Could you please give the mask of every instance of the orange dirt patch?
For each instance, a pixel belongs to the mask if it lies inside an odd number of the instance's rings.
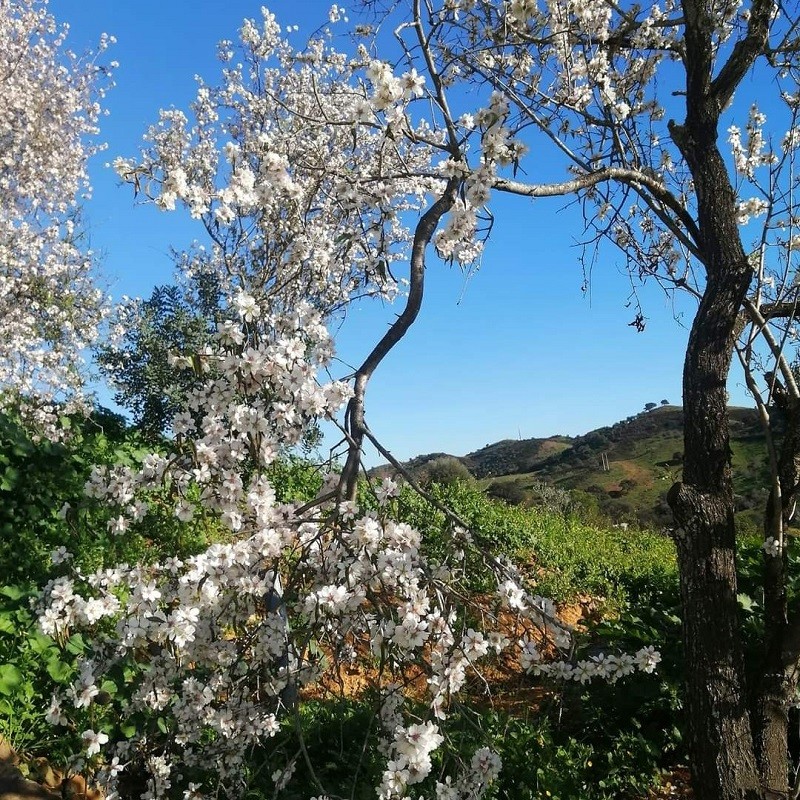
[[[459,695],[462,700],[468,699],[474,704],[500,709],[512,714],[525,715],[538,708],[553,695],[552,690],[533,684],[519,665],[517,642],[526,637],[537,643],[545,658],[555,657],[555,650],[545,639],[542,631],[532,623],[507,609],[495,613],[491,607],[492,599],[488,597],[473,598],[478,615],[483,616],[486,629],[499,632],[513,644],[497,657],[487,656],[472,670],[468,671],[467,680]],[[371,690],[395,682],[401,685],[405,696],[422,701],[428,693],[429,660],[424,656],[415,664],[405,666],[402,673],[378,665],[369,655],[369,642],[350,641],[355,656],[351,662],[336,661],[325,647],[327,664],[319,679],[303,688],[300,695],[303,699],[323,700],[332,698],[351,699],[363,697]],[[588,596],[557,609],[559,618],[570,627],[580,629],[586,621],[597,617],[597,604]]]
[[[637,487],[650,488],[654,483],[652,473],[646,468],[635,462],[627,460],[614,460],[610,462],[610,468],[620,470],[623,474],[616,483],[609,485],[608,490],[621,490],[620,482],[626,479],[634,481]]]

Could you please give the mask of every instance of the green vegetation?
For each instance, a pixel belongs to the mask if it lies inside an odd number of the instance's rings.
[[[39,585],[50,572],[50,553],[59,546],[65,546],[88,568],[105,558],[109,561],[135,559],[144,553],[143,543],[131,537],[120,539],[107,533],[108,514],[88,501],[84,494],[84,485],[94,464],[132,463],[148,451],[135,433],[126,430],[121,417],[100,409],[88,419],[61,420],[73,433],[68,444],[37,441],[14,419],[0,414],[0,572],[6,583]]]
[[[666,654],[657,676],[639,675],[627,679],[624,692],[613,686],[551,685],[519,674],[515,691],[530,692],[541,683],[534,701],[492,707],[490,699],[471,700],[484,732],[466,718],[449,720],[444,732],[466,760],[478,746],[495,746],[506,764],[492,798],[585,798],[589,800],[644,796],[660,769],[683,759],[677,658],[680,649],[673,544],[664,536],[634,529],[604,528],[586,521],[564,495],[548,495],[548,505],[530,508],[493,501],[473,482],[458,481],[451,462],[434,463],[443,481],[430,481],[428,491],[467,523],[473,535],[496,556],[505,556],[521,564],[538,592],[578,609],[582,601],[593,610],[580,644],[582,655],[654,644]],[[80,748],[80,731],[54,729],[44,721],[53,685],[72,682],[85,642],[78,636],[59,644],[37,631],[31,604],[37,590],[54,574],[49,553],[65,545],[85,569],[168,553],[186,557],[222,534],[201,519],[190,536],[153,502],[157,525],[145,521],[118,535],[109,534],[105,512],[82,495],[92,463],[135,464],[147,452],[138,433],[126,428],[118,417],[101,412],[75,426],[73,439],[60,445],[32,441],[12,420],[1,420],[0,452],[3,534],[0,566],[0,732],[23,757],[45,755],[57,765]],[[363,755],[363,734],[375,720],[369,697],[304,701],[299,712],[305,744],[318,777],[329,789],[359,798],[372,797],[383,765]],[[400,518],[423,531],[423,546],[433,555],[452,546],[448,519],[407,487],[396,502]],[[280,461],[270,473],[280,501],[307,500],[320,490],[318,473],[299,457]],[[275,748],[290,747],[288,731],[284,743],[279,734],[267,750],[248,753],[251,799],[265,797],[265,775],[271,775],[278,761]],[[119,664],[119,674],[106,675],[102,690],[115,697],[130,691],[137,680],[131,665]],[[494,589],[484,564],[474,556],[469,564],[470,589],[479,593]],[[297,773],[284,796],[306,798],[310,779],[303,759],[297,759]],[[113,733],[119,724],[97,703],[85,726]],[[441,779],[455,772],[456,764],[439,760],[435,774]],[[71,505],[66,515],[58,514],[65,502]]]
[[[435,485],[430,493],[468,524],[473,535],[493,553],[526,565],[536,581],[537,592],[561,602],[569,602],[582,595],[605,599],[619,605],[648,593],[648,588],[674,584],[677,578],[672,541],[664,536],[636,529],[608,529],[585,523],[574,513],[561,514],[542,508],[511,507],[492,500],[479,490],[462,483],[448,486]],[[400,517],[422,531],[428,548],[449,548],[450,527],[443,513],[433,509],[422,497],[407,489],[403,494],[400,509]],[[481,583],[487,574],[480,564],[473,564],[471,574],[475,589],[491,588]]]
[[[603,525],[623,522],[657,530],[672,526],[672,515],[665,501],[666,492],[681,474],[683,459],[683,411],[662,401],[662,405],[632,416],[627,419],[574,438],[557,436],[544,439],[502,440],[460,458],[440,453],[415,457],[405,465],[418,477],[423,477],[429,464],[448,460],[461,462],[492,497],[513,505],[552,507],[552,492],[557,489],[570,494],[570,502],[581,508],[581,518]],[[765,455],[763,428],[754,409],[732,408],[730,414],[737,519],[741,529],[757,529],[762,523],[769,473]]]
[[[194,370],[176,369],[172,361],[176,354],[191,354],[199,352],[208,344],[215,317],[220,315],[220,292],[214,281],[204,274],[191,287],[156,286],[148,300],[122,307],[118,313],[126,334],[121,346],[100,345],[97,350],[98,361],[102,370],[116,388],[115,402],[131,410],[135,421],[143,433],[154,439],[163,434],[191,388],[198,383]]]
[[[77,676],[77,657],[84,652],[86,645],[80,633],[73,635],[65,642],[58,643],[39,631],[31,605],[36,596],[36,592],[18,585],[10,584],[0,586],[0,734],[16,752],[26,755],[46,755],[55,764],[64,763],[70,755],[80,749],[80,737],[77,732],[53,727],[44,718],[54,687],[64,687]]]

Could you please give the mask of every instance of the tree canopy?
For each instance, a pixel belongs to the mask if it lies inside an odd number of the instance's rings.
[[[94,256],[81,245],[80,199],[88,193],[87,160],[100,146],[95,142],[103,95],[110,84],[111,64],[103,65],[99,58],[112,39],[101,40],[97,55],[76,56],[65,46],[66,30],[48,14],[46,4],[32,0],[17,1],[0,6],[0,39],[3,43],[0,59],[0,138],[3,154],[0,164],[0,311],[4,333],[0,340],[0,381],[5,406],[23,399],[26,413],[55,435],[53,403],[79,399],[85,378],[81,352],[97,338],[107,300],[94,281]]]

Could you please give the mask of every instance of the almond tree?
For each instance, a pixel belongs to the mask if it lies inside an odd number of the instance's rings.
[[[41,0],[15,0],[0,4],[0,191],[0,316],[4,332],[0,340],[0,384],[4,405],[24,398],[24,410],[55,436],[53,421],[54,403],[76,399],[84,381],[81,351],[96,338],[105,300],[92,278],[93,256],[80,245],[79,202],[89,191],[86,169],[88,157],[97,149],[89,141],[96,136],[102,96],[109,83],[109,68],[100,67],[91,56],[79,58],[66,49],[66,27],[58,26]],[[104,36],[98,49],[102,52],[112,40]]]
[[[783,389],[795,415],[796,387],[786,356],[797,302],[796,213],[797,8],[760,0],[749,2],[674,2],[618,5],[597,0],[512,0],[502,3],[479,0],[412,0],[393,23],[405,60],[428,78],[426,104],[434,109],[442,141],[442,176],[460,176],[456,204],[444,228],[442,254],[459,260],[461,253],[446,236],[454,227],[479,237],[482,209],[494,191],[531,198],[575,193],[585,205],[587,259],[604,240],[621,250],[634,277],[657,280],[668,291],[687,291],[697,302],[684,367],[685,454],[683,478],[667,495],[675,516],[686,661],[686,704],[695,790],[705,799],[788,797],[787,708],[794,701],[800,621],[787,616],[785,529],[797,489],[797,422],[791,417],[783,455],[775,453],[773,490],[765,548],[766,636],[761,674],[751,683],[745,675],[737,594],[736,547],[726,384],[736,347],[752,378],[759,358],[773,361],[770,390]],[[536,175],[543,159],[562,162],[566,180],[552,184],[523,181],[519,175]],[[466,107],[464,85],[485,101],[479,109]],[[772,135],[766,130],[766,107],[776,120]],[[633,324],[642,329],[646,320],[640,310]],[[751,242],[755,216],[763,223]]]
[[[447,511],[452,547],[433,555],[417,530],[397,520],[397,486],[390,480],[371,487],[372,505],[357,502],[362,442],[374,437],[365,423],[364,398],[370,376],[413,321],[421,302],[426,250],[441,221],[458,205],[462,173],[443,176],[430,160],[443,146],[457,155],[458,139],[408,115],[411,100],[422,95],[424,82],[414,69],[395,75],[363,47],[348,55],[332,48],[328,29],[297,51],[265,9],[260,20],[245,20],[238,44],[222,42],[220,55],[229,63],[219,87],[200,86],[190,113],[164,111],[139,158],[118,160],[117,169],[145,198],[166,210],[181,207],[198,219],[208,239],[185,257],[187,273],[213,275],[225,311],[201,352],[173,354],[174,367],[194,372],[183,409],[171,418],[171,452],[149,454],[139,468],[123,464],[93,471],[86,493],[113,510],[108,529],[116,535],[138,525],[155,539],[160,524],[209,522],[227,535],[204,552],[188,558],[59,575],[47,586],[42,629],[61,640],[80,628],[94,634],[74,681],[48,708],[47,719],[82,732],[84,767],[98,767],[108,790],[126,792],[140,780],[143,797],[196,796],[198,792],[238,796],[248,787],[243,753],[260,744],[277,767],[270,787],[278,797],[301,758],[311,784],[300,787],[326,797],[328,790],[307,753],[298,705],[310,689],[320,693],[345,665],[356,665],[375,696],[375,723],[364,732],[363,752],[376,747],[384,766],[376,788],[382,800],[399,800],[423,790],[439,798],[482,797],[497,774],[501,759],[484,747],[466,755],[448,746],[448,720],[457,714],[467,678],[490,653],[511,652],[528,672],[583,683],[654,671],[660,657],[652,648],[577,660],[570,629],[557,619],[553,601],[530,594],[513,566],[477,542],[459,519]],[[317,498],[305,503],[279,504],[268,474],[282,448],[296,444],[316,418],[331,418],[346,403],[344,470],[329,474]],[[394,274],[406,264],[410,270],[408,294],[398,319],[349,380],[334,380],[333,338],[326,327],[355,297],[394,295],[400,286]],[[494,600],[475,610],[466,577],[467,552],[483,559],[498,585]],[[437,237],[438,246],[470,260],[480,249],[461,213]],[[498,628],[499,610],[518,619],[528,633],[513,642]],[[126,672],[129,692],[102,694],[102,676]],[[363,793],[360,763],[336,797]],[[406,691],[411,670],[423,678],[419,693]],[[437,772],[431,754],[441,747],[449,750]]]

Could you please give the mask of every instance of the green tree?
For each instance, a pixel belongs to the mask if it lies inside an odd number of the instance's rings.
[[[127,303],[120,311],[118,323],[124,332],[121,342],[113,345],[103,344],[96,350],[100,368],[115,388],[115,402],[132,412],[134,423],[149,437],[157,437],[168,429],[172,416],[181,409],[188,393],[201,378],[193,369],[176,369],[175,357],[190,358],[208,344],[218,318],[222,315],[218,291],[211,280],[199,280],[190,287],[171,286],[157,286],[147,301]]]
[[[442,456],[431,461],[421,470],[420,481],[424,484],[434,484],[449,485],[459,481],[464,482],[473,482],[474,478],[467,467],[457,458],[449,456]]]

